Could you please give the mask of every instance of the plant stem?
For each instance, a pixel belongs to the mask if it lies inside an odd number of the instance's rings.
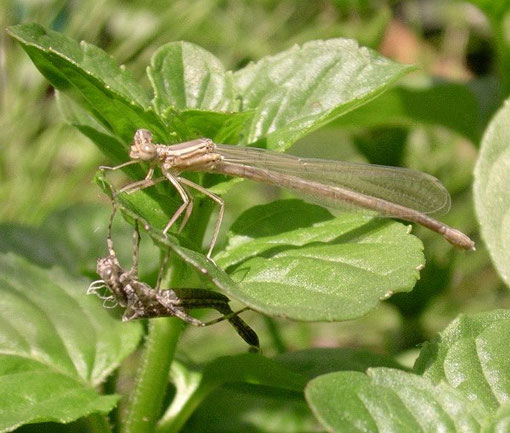
[[[182,395],[177,395],[168,411],[162,418],[157,428],[156,433],[178,433],[182,428],[189,418],[200,404],[210,393],[216,386],[216,384],[210,384],[204,385],[201,378],[195,389],[188,390]]]
[[[176,346],[182,327],[182,322],[175,318],[158,318],[150,321],[148,334],[145,344],[144,352],[135,387],[130,399],[127,418],[121,430],[124,433],[150,433],[154,431],[155,425],[161,414],[163,400],[168,384],[168,372],[173,359]]]
[[[85,418],[84,422],[88,431],[95,433],[111,433],[112,430],[107,417],[105,415],[101,415],[97,413],[93,414]],[[82,429],[85,426],[81,425],[81,426]]]
[[[153,433],[156,423],[161,415],[163,401],[168,385],[168,376],[179,336],[184,322],[176,318],[159,318],[150,320],[148,333],[145,343],[144,350],[134,389],[130,397],[125,423],[121,427],[121,433]],[[182,278],[184,263],[180,261],[172,260],[171,275],[166,279],[169,288],[177,286],[177,281]]]
[[[510,94],[510,48],[505,33],[505,23],[503,19],[499,18],[493,18],[489,17],[494,37],[494,42],[496,53],[496,61],[504,99]]]
[[[277,353],[283,353],[287,351],[287,348],[284,341],[277,323],[276,323],[274,319],[270,318],[271,317],[264,316],[264,321],[272,341],[272,344]]]

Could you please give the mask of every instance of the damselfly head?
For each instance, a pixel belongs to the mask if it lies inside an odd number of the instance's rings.
[[[152,143],[152,134],[149,130],[145,129],[138,129],[135,133],[132,145],[130,151],[130,158],[135,159],[139,159],[145,161],[151,161],[157,157],[157,150],[155,144]]]

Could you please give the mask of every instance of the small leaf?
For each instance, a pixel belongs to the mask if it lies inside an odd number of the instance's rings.
[[[251,64],[234,74],[236,84],[242,97],[242,111],[254,109],[255,113],[243,142],[248,143],[264,140],[264,148],[284,150],[301,137],[340,116],[371,100],[386,90],[398,79],[414,68],[395,63],[366,48],[360,48],[355,41],[346,39],[333,39],[324,41],[311,41],[301,47],[295,46],[286,51]]]
[[[131,142],[135,129],[144,127],[152,130],[160,140],[168,138],[164,127],[150,107],[150,102],[147,95],[127,70],[116,65],[112,58],[99,48],[85,42],[80,43],[57,32],[46,30],[38,24],[21,24],[8,28],[8,33],[20,43],[40,71],[54,87],[65,92],[91,113],[100,124],[125,142],[125,148]]]
[[[480,222],[482,235],[487,245],[489,252],[497,270],[506,284],[510,287],[510,158],[510,107],[508,99],[504,106],[495,116],[491,122],[483,138],[480,155],[475,170],[474,194],[476,211]]]
[[[235,99],[232,74],[225,71],[220,61],[212,54],[206,50],[194,44],[186,42],[173,42],[162,46],[154,54],[147,72],[153,86],[155,95],[154,104],[158,113],[162,114],[170,107],[180,110],[187,109],[196,109],[216,111],[233,111],[235,107]]]
[[[417,373],[422,374],[437,383],[444,381],[465,393],[470,399],[480,401],[487,409],[495,409],[501,404],[510,399],[510,359],[506,345],[501,344],[510,333],[510,310],[497,310],[473,315],[462,315],[453,322],[431,342],[424,346],[416,363],[414,369]]]
[[[179,116],[192,132],[195,137],[205,137],[210,138],[216,143],[237,144],[239,137],[244,126],[251,118],[253,114],[252,112],[244,112],[230,113],[206,111],[194,110],[186,110],[179,113]]]
[[[238,284],[243,295],[239,300],[253,308],[266,314],[307,321],[335,321],[356,318],[375,308],[379,301],[395,292],[411,290],[419,276],[419,270],[424,262],[421,242],[409,233],[408,227],[398,223],[357,213],[344,213],[333,219],[326,210],[323,215],[317,214],[317,207],[296,201],[290,203],[280,202],[258,207],[249,211],[251,218],[241,217],[237,229],[241,234],[230,236],[226,250],[215,257],[216,263],[228,271],[230,275]],[[280,205],[295,208],[287,217],[277,211]],[[300,227],[298,220],[291,215],[296,215],[304,221],[318,221],[307,227]],[[273,231],[283,223],[282,227],[283,232],[277,233]],[[244,227],[242,222],[250,219],[252,224]]]
[[[444,384],[434,385],[427,379],[399,370],[384,368],[369,369],[367,375],[356,372],[338,372],[321,376],[309,382],[305,390],[305,396],[315,415],[329,432],[371,432],[378,433],[382,431],[395,433],[420,432],[480,432],[485,413],[480,407],[470,401],[460,392]]]
[[[0,258],[0,303],[3,307],[0,319],[0,412],[0,432],[26,423],[46,421],[68,422],[95,412],[107,413],[113,408],[118,396],[100,396],[94,388],[101,384],[105,379],[136,346],[141,336],[141,326],[137,323],[124,324],[109,315],[98,300],[84,295],[88,281],[71,278],[58,268],[42,269],[17,256],[2,254]]]

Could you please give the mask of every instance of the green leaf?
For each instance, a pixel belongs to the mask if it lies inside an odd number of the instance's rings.
[[[151,60],[151,64],[147,71],[153,87],[155,96],[154,104],[158,113],[163,114],[169,108],[174,108],[178,110],[189,109],[196,109],[216,111],[235,111],[235,97],[232,74],[225,71],[220,61],[208,51],[194,44],[186,42],[171,42],[160,47],[154,54]]]
[[[180,111],[179,116],[192,132],[195,137],[206,137],[211,138],[215,143],[237,144],[240,135],[245,125],[253,116],[253,112],[243,112],[229,113],[205,111],[193,110]]]
[[[85,296],[88,281],[72,278],[58,268],[43,269],[13,254],[1,254],[0,259],[0,302],[2,306],[0,333],[0,412],[0,431],[10,430],[22,424],[45,421],[68,422],[95,412],[108,413],[115,405],[119,397],[112,395],[102,396],[95,390],[129,353],[134,350],[141,336],[141,326],[137,323],[123,323],[112,317],[97,299]]]
[[[98,122],[128,145],[132,139],[135,129],[144,127],[153,131],[158,139],[168,140],[164,127],[150,107],[149,98],[127,70],[116,65],[112,58],[99,48],[85,42],[80,43],[57,32],[45,29],[37,24],[21,24],[8,28],[8,33],[20,43],[40,71],[54,87],[65,92],[91,113]]]
[[[340,116],[366,103],[386,90],[398,79],[414,68],[395,63],[366,48],[359,47],[355,41],[346,39],[332,39],[324,41],[311,41],[301,47],[295,46],[274,56],[266,57],[256,63],[251,64],[234,74],[235,81],[242,99],[242,111],[254,109],[255,113],[243,142],[250,143],[262,140],[265,148],[284,150],[301,137]]]
[[[474,197],[476,210],[481,227],[481,232],[495,266],[505,283],[510,287],[510,160],[510,108],[508,101],[492,120],[483,138],[480,155],[475,170]]]
[[[367,374],[356,372],[340,372],[324,375],[312,380],[305,389],[305,396],[313,412],[326,429],[331,432],[371,432],[378,433],[382,431],[395,433],[420,432],[480,432],[486,414],[476,403],[471,401],[459,391],[445,384],[434,385],[430,380],[399,370],[384,368],[369,369]]]
[[[416,363],[414,369],[417,373],[425,375],[436,383],[443,381],[462,391],[472,399],[479,401],[488,409],[495,409],[501,404],[510,399],[510,359],[507,346],[501,343],[510,335],[510,310],[497,310],[473,315],[462,315],[453,322],[431,342],[424,346]]]
[[[377,306],[379,301],[396,292],[411,290],[419,276],[419,270],[424,264],[421,241],[409,234],[408,227],[392,221],[356,213],[344,213],[333,219],[327,211],[318,212],[317,207],[295,200],[288,202],[282,201],[253,208],[249,211],[249,218],[243,215],[233,228],[240,233],[231,233],[226,250],[215,257],[216,264],[228,271],[231,277],[238,282],[242,294],[241,301],[256,310],[271,315],[306,321],[338,321],[359,317]],[[305,223],[313,223],[307,227],[301,227]]]
[[[350,112],[332,122],[330,126],[339,127],[374,127],[392,125],[412,126],[421,123],[444,126],[466,137],[475,143],[479,140],[481,127],[480,122],[480,107],[475,95],[467,86],[455,83],[435,82],[431,82],[419,88],[400,86],[394,88],[364,106]]]
[[[12,252],[41,267],[49,268],[53,266],[59,266],[66,269],[68,273],[77,275],[82,274],[88,276],[96,277],[96,264],[98,257],[103,257],[107,254],[106,243],[106,235],[111,209],[103,205],[79,204],[61,210],[50,215],[38,229],[10,223],[0,224],[0,251],[4,253]],[[113,234],[119,261],[129,263],[132,257],[132,228],[125,224],[114,224]],[[151,264],[154,271],[159,261],[159,255],[157,250],[151,247],[146,249],[142,246],[141,250],[143,269],[147,268],[147,264]]]

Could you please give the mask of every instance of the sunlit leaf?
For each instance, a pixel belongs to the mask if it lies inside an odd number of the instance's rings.
[[[496,310],[475,315],[462,315],[454,321],[431,342],[425,345],[415,365],[415,371],[428,377],[436,383],[443,381],[462,391],[470,398],[483,403],[487,408],[494,409],[510,399],[510,359],[506,346],[501,344],[510,333],[510,312],[506,310]]]
[[[483,138],[480,154],[475,171],[474,197],[476,209],[480,223],[482,235],[486,243],[492,259],[499,273],[508,286],[510,286],[510,157],[510,107],[507,102],[502,109],[498,112],[491,122]]]
[[[374,308],[380,300],[396,292],[411,290],[419,276],[419,270],[424,264],[421,242],[409,233],[409,228],[399,223],[356,213],[344,213],[334,218],[326,211],[316,206],[295,200],[277,202],[253,208],[248,211],[250,218],[241,216],[238,223],[234,224],[226,249],[215,257],[216,263],[227,271],[238,284],[242,293],[241,301],[255,309],[266,314],[307,321],[325,321],[346,320],[361,316]]]
[[[366,48],[360,47],[355,41],[346,39],[333,39],[324,41],[311,41],[300,47],[295,46],[274,56],[269,56],[238,71],[234,75],[236,84],[242,97],[242,111],[254,109],[255,113],[243,142],[249,143],[262,140],[266,148],[283,150],[309,132],[358,107],[374,98],[386,90],[397,80],[414,68],[393,62]]]
[[[435,385],[428,379],[399,370],[384,368],[369,369],[366,375],[358,372],[341,372],[322,375],[308,383],[305,392],[306,398],[315,415],[329,432],[370,432],[377,433],[384,431],[395,433],[416,431],[435,433],[439,431],[455,433],[460,431],[467,432],[480,432],[485,414],[481,407],[471,401],[459,391],[445,384]]]
[[[95,388],[104,381],[126,356],[134,350],[141,336],[141,326],[137,323],[126,324],[111,316],[98,299],[85,296],[88,280],[72,278],[56,267],[43,269],[14,254],[1,254],[0,259],[0,303],[2,307],[0,318],[0,414],[0,430],[12,429],[25,423],[47,421],[68,422],[95,412],[108,413],[114,406],[119,397],[112,395],[100,395]]]

